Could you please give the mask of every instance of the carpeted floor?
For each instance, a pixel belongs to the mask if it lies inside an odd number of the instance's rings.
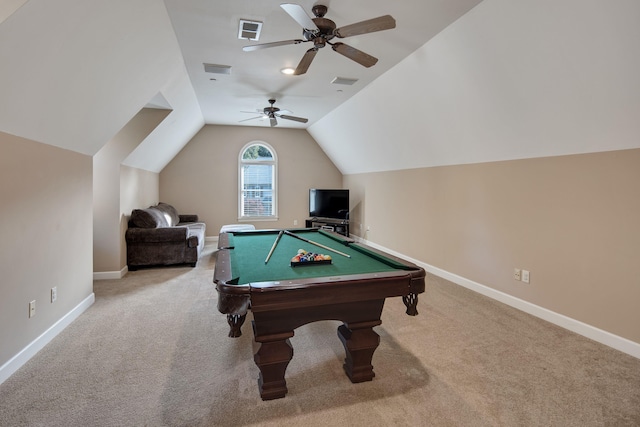
[[[317,322],[297,329],[293,338],[294,356],[287,370],[288,395],[284,399],[262,402],[257,387],[258,369],[253,362],[252,335],[248,318],[242,338],[228,338],[226,318],[216,310],[217,295],[212,281],[216,247],[208,245],[197,267],[158,268],[131,272],[121,280],[95,281],[96,303],[0,387],[0,426],[318,426],[640,426],[640,360],[594,342],[434,276],[428,276],[427,291],[419,297],[419,317],[406,316],[400,298],[386,301],[381,326],[375,328],[382,340],[372,359],[376,376],[371,382],[352,384],[342,370],[344,350],[336,334],[338,321]]]

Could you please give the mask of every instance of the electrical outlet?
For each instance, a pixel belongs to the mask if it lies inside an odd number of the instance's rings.
[[[296,218],[293,222],[293,225],[296,226],[298,225],[298,221]]]
[[[516,268],[514,270],[514,280],[520,281],[521,279],[521,270]]]
[[[34,300],[29,303],[29,318],[35,316],[35,311],[36,305],[35,307],[36,301]]]
[[[530,279],[530,272],[527,270],[522,270],[522,281],[525,283],[529,283]]]
[[[57,287],[53,287],[52,289],[51,287],[51,303],[55,302],[57,298]]]

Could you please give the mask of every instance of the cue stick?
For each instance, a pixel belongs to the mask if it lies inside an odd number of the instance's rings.
[[[284,229],[284,233],[291,236],[306,242],[320,247],[325,249],[339,254],[344,256],[348,258],[351,258],[351,256],[345,253],[336,250],[322,244],[313,241],[302,237],[290,232]]]
[[[283,231],[280,231],[269,252],[265,260],[265,264],[267,264],[279,241],[283,234]]]

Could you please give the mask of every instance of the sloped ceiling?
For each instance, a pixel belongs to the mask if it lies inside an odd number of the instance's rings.
[[[279,120],[278,127],[306,128],[340,105],[427,42],[478,4],[481,0],[414,0],[392,1],[353,0],[345,1],[317,0],[298,0],[294,2],[310,17],[313,5],[322,4],[328,8],[325,18],[334,21],[338,28],[358,22],[390,14],[396,20],[396,28],[344,38],[334,38],[331,42],[342,42],[376,57],[378,61],[374,66],[367,68],[333,51],[330,46],[320,48],[307,72],[300,76],[284,75],[279,71],[286,67],[296,67],[306,51],[314,46],[311,42],[276,47],[248,52],[241,50],[246,46],[302,38],[302,27],[279,5],[285,1],[229,0],[164,0],[184,57],[186,66],[206,123],[215,124],[269,127],[269,120],[245,120],[257,116],[256,111],[268,106],[268,98],[276,99],[275,106],[309,119],[307,124],[286,120]],[[262,30],[258,41],[238,39],[239,20],[262,22]],[[204,63],[230,66],[230,74],[214,74],[205,72]],[[338,85],[330,83],[337,77],[357,80],[354,85]]]
[[[237,39],[239,19],[254,19],[264,23],[261,42],[302,37],[302,29],[280,6],[280,2],[257,2],[253,0],[143,0],[94,3],[81,0],[7,0],[0,9],[0,46],[1,68],[0,131],[93,156],[145,106],[172,110],[168,116],[124,161],[125,165],[159,172],[205,123],[253,126],[266,126],[262,120],[240,122],[251,115],[241,112],[265,108],[268,98],[275,97],[279,107],[310,119],[308,124],[280,120],[279,127],[307,127],[352,96],[464,14],[482,0],[410,0],[402,2],[355,0],[348,2],[320,1],[329,7],[327,18],[335,20],[339,27],[390,13],[398,22],[396,29],[352,37],[344,41],[380,59],[374,67],[366,68],[326,48],[321,52],[305,76],[284,76],[278,71],[285,66],[295,66],[309,45],[289,46],[269,51],[244,53],[241,46],[258,43]],[[231,76],[215,76],[205,73],[203,63],[218,63],[232,65]],[[357,79],[355,85],[338,87],[330,85],[334,76]],[[298,2],[310,15],[314,0],[302,0]]]
[[[160,171],[203,125],[204,121],[188,77],[177,41],[163,3],[153,0],[137,0],[133,2],[89,2],[77,0],[29,0],[9,14],[0,25],[0,131],[92,156],[150,101],[162,95],[173,111],[138,149],[140,154],[135,166],[152,171]],[[145,148],[152,144],[156,149]]]
[[[307,45],[296,45],[243,53],[242,46],[253,43],[235,38],[239,18],[260,20],[265,23],[261,43],[299,37],[300,27],[274,2],[247,0],[149,0],[98,2],[79,0],[6,0],[0,6],[0,131],[93,156],[145,106],[171,110],[167,117],[124,161],[126,165],[159,172],[205,123],[262,126],[269,130],[261,120],[238,123],[250,111],[264,107],[269,96],[278,97],[278,106],[310,119],[307,125],[284,121],[278,126],[305,127],[345,174],[640,147],[640,25],[640,3],[636,0],[589,1],[577,0],[436,0],[320,2],[329,6],[328,16],[340,26],[389,13],[397,19],[396,29],[354,37],[344,41],[381,59],[373,68],[364,68],[328,49],[320,51],[306,76],[283,76],[278,72],[281,66],[296,65]],[[203,62],[233,65],[233,74],[214,80],[203,70]],[[338,89],[326,82],[333,77],[359,78],[355,85]],[[309,10],[315,2],[303,0],[298,3]]]
[[[313,125],[308,130],[343,173],[348,174],[425,167],[640,148],[640,16],[640,2],[632,0],[597,1],[565,0],[533,1],[485,0],[387,73]]]

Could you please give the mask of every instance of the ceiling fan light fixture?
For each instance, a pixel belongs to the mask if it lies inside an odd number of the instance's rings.
[[[287,75],[293,75],[295,71],[295,69],[293,68],[287,67],[280,70],[281,73]]]

